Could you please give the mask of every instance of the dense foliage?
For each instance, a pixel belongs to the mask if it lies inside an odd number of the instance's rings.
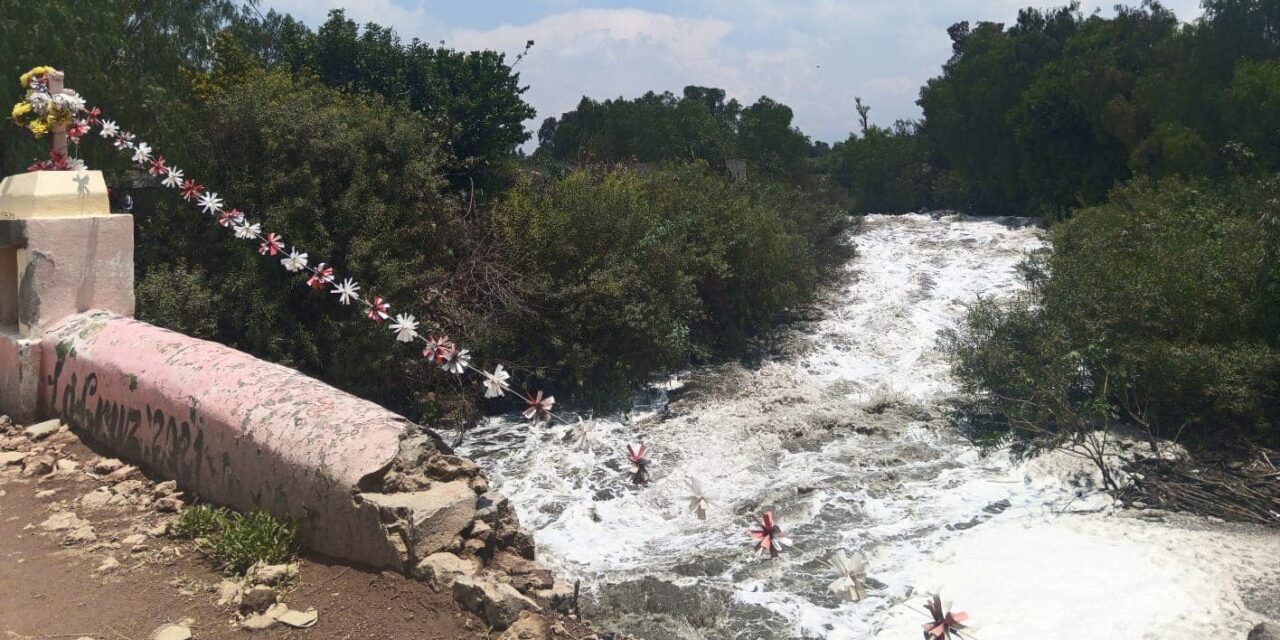
[[[949,203],[987,213],[1062,213],[1073,207],[1101,203],[1113,187],[1134,176],[1199,176],[1220,178],[1241,170],[1280,169],[1280,139],[1274,106],[1280,98],[1280,3],[1273,0],[1205,0],[1203,18],[1185,26],[1157,2],[1146,0],[1138,7],[1120,7],[1115,17],[1082,16],[1077,4],[1046,11],[1023,9],[1013,25],[959,23],[949,29],[954,50],[941,75],[929,81],[919,96],[933,165],[939,171],[952,171],[966,191],[965,198]]]
[[[1033,450],[1068,442],[1114,421],[1145,429],[1152,437],[1177,438],[1192,445],[1221,444],[1242,439],[1280,443],[1280,208],[1280,175],[1262,179],[1242,179],[1216,189],[1199,182],[1138,180],[1115,191],[1107,204],[1081,210],[1051,231],[1052,250],[1026,264],[1027,293],[1008,302],[980,301],[962,328],[948,338],[957,376],[972,399],[960,415],[973,436],[987,444],[1013,443],[1018,449]]]
[[[471,317],[451,295],[468,285],[454,280],[479,234],[464,220],[463,204],[441,195],[445,158],[436,142],[437,126],[422,116],[378,97],[352,95],[282,73],[258,70],[241,76],[202,107],[184,149],[222,195],[318,258],[358,275],[364,289],[391,300],[431,303],[433,316],[449,330]],[[146,319],[196,335],[206,335],[261,356],[315,373],[339,386],[397,407],[406,405],[405,376],[427,377],[431,368],[413,367],[397,358],[406,354],[355,310],[335,305],[326,291],[315,292],[283,274],[276,261],[262,259],[251,244],[233,241],[207,217],[191,215],[190,206],[168,190],[139,196],[137,212],[140,311]]]
[[[102,2],[95,0],[64,0],[40,3],[5,1],[0,12],[0,98],[6,110],[20,99],[24,90],[15,79],[34,66],[47,64],[70,72],[69,85],[111,109],[123,121],[147,124],[149,141],[167,147],[176,147],[193,115],[191,91],[178,69],[207,65],[212,58],[211,44],[223,27],[238,15],[238,3],[230,0],[187,0],[157,3],[141,0]],[[47,155],[47,141],[35,141],[28,133],[7,123],[0,127],[0,176],[21,172],[33,161]],[[86,145],[83,155],[92,167],[118,170],[127,165],[108,145]]]
[[[650,92],[631,100],[620,98],[601,102],[584,97],[575,109],[556,118],[546,118],[539,131],[537,156],[572,163],[613,163],[629,161],[652,163],[676,160],[700,160],[722,170],[730,159],[744,159],[764,177],[800,182],[810,173],[806,160],[812,151],[809,138],[792,125],[793,113],[790,108],[765,96],[745,108],[736,100],[725,101],[725,90],[687,85],[679,98],[668,92],[660,94]]]
[[[788,179],[804,173],[808,140],[791,126],[791,110],[765,98],[744,109],[718,90],[690,87],[681,100],[657,99],[691,121],[661,143],[691,146],[689,151],[660,150],[646,159],[676,162],[651,173],[593,170],[549,176],[522,168],[515,147],[530,136],[521,123],[533,116],[512,63],[493,51],[464,52],[400,39],[391,29],[374,24],[359,26],[336,10],[315,30],[281,14],[234,2],[98,3],[62,0],[0,16],[0,49],[12,79],[39,62],[65,69],[73,86],[158,147],[165,156],[285,239],[358,279],[363,291],[392,301],[392,313],[409,313],[474,350],[484,366],[502,362],[517,371],[522,385],[549,385],[561,399],[615,406],[656,372],[738,350],[812,294],[823,266],[846,255],[849,218],[835,195],[767,180],[735,181],[710,168],[746,152],[763,175]],[[457,424],[477,416],[477,394],[371,323],[358,308],[337,306],[329,292],[312,290],[210,220],[133,168],[94,135],[81,146],[89,165],[104,170],[120,205],[126,192],[134,202],[138,314],[148,321],[227,344],[296,368],[423,420]],[[6,172],[18,172],[43,150],[15,127],[5,127],[0,141]],[[619,149],[611,159],[633,159],[635,151]],[[6,95],[18,99],[17,83],[4,83]],[[573,126],[563,126],[560,137],[571,141]],[[625,144],[649,138],[632,131]]]
[[[652,371],[679,368],[695,358],[740,349],[748,338],[767,329],[787,310],[811,296],[823,267],[847,256],[843,241],[850,219],[843,210],[805,192],[778,187],[749,187],[721,176],[702,163],[668,165],[648,173],[624,169],[574,172],[560,180],[533,180],[522,183],[498,209],[498,223],[513,245],[519,245],[519,269],[548,288],[538,313],[521,340],[532,361],[559,367],[568,381],[602,398],[625,398],[634,384]]]

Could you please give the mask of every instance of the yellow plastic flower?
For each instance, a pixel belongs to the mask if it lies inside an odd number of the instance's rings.
[[[29,129],[35,137],[41,137],[48,131],[48,127],[42,122],[37,120],[31,122],[27,125]]]
[[[11,117],[16,121],[31,111],[31,105],[24,101],[16,104],[14,106],[11,113]]]
[[[52,67],[48,66],[37,66],[25,73],[20,78],[20,85],[25,88],[29,86],[30,80],[34,77],[54,71],[56,70]]]

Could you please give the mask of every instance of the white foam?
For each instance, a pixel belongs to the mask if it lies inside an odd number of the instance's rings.
[[[497,488],[511,497],[523,522],[534,529],[540,558],[589,589],[647,574],[727,591],[739,603],[764,606],[788,623],[791,635],[864,639],[887,625],[903,624],[902,607],[908,596],[935,578],[947,578],[973,613],[1033,620],[1043,603],[1032,598],[1022,607],[996,586],[1006,575],[1016,585],[1028,549],[1006,562],[994,554],[1004,533],[1023,543],[1055,531],[1059,521],[1043,519],[1067,506],[1082,505],[1072,486],[1054,474],[1054,465],[1019,466],[1001,457],[983,458],[940,426],[889,414],[878,417],[863,413],[861,406],[878,396],[931,405],[953,391],[947,363],[937,347],[938,332],[954,326],[976,296],[1004,296],[1018,291],[1017,264],[1042,242],[1035,228],[1012,221],[909,215],[871,216],[857,240],[859,255],[846,269],[847,283],[830,296],[826,317],[791,339],[799,353],[745,372],[728,367],[701,374],[702,384],[727,391],[682,408],[681,415],[638,425],[599,419],[595,425],[609,450],[588,454],[572,450],[566,427],[536,428],[511,420],[495,420],[469,436],[461,451],[478,458]],[[838,604],[824,590],[830,579],[817,562],[839,548],[864,551],[870,562],[870,575],[885,585],[858,604]],[[748,550],[749,513],[773,508],[798,545],[789,558],[772,562],[757,560]],[[642,489],[628,484],[622,446],[639,440],[651,445],[653,482]],[[696,477],[718,499],[703,522],[684,512],[684,477]],[[1103,545],[1128,529],[1064,530],[1060,541],[1074,551],[1091,552],[1090,534]],[[729,567],[716,575],[688,579],[672,569],[711,558]],[[827,433],[813,425],[827,419],[874,425],[881,435],[857,435],[845,424]],[[1060,559],[1053,579],[1088,581],[1084,566]],[[1127,599],[1112,593],[1110,599],[1146,608],[1138,618],[1163,612],[1158,598]],[[1191,571],[1157,577],[1186,579],[1197,588],[1210,588]],[[1070,629],[1021,637],[1078,638]],[[1094,603],[1056,605],[1086,616]],[[1126,579],[1147,565],[1114,565]],[[1102,611],[1102,618],[1119,624],[1120,605]],[[967,571],[981,573],[987,582],[953,580]],[[993,516],[982,509],[1000,500],[1009,506]],[[921,553],[933,549],[955,549],[946,557]],[[1110,503],[1102,494],[1089,498],[1091,506]],[[796,443],[795,432],[812,439],[807,445]],[[701,630],[710,638],[724,630]]]

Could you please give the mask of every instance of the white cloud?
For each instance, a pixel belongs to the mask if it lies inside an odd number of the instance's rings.
[[[372,21],[395,28],[406,39],[416,37],[462,49],[489,48],[507,52],[512,60],[530,38],[537,43],[517,69],[529,90],[525,97],[538,111],[537,119],[526,124],[534,132],[540,119],[570,111],[584,94],[596,99],[637,96],[649,90],[678,92],[687,84],[717,86],[747,104],[764,94],[792,106],[798,126],[816,139],[841,140],[855,127],[854,96],[861,96],[872,106],[871,121],[885,126],[898,119],[920,117],[915,103],[920,85],[937,73],[952,51],[946,27],[959,20],[1013,22],[1019,8],[1029,5],[1058,6],[1067,0],[710,0],[686,5],[669,3],[671,13],[635,8],[609,9],[574,8],[578,0],[542,0],[525,7],[524,15],[538,15],[538,9],[552,12],[524,23],[505,22],[491,28],[466,29],[445,25],[422,0],[410,8],[391,0],[348,2],[347,15],[359,22]],[[344,4],[341,0],[275,0],[272,7],[291,12],[315,26],[331,8]],[[1186,21],[1200,16],[1199,0],[1167,0],[1164,4]],[[1115,0],[1087,0],[1081,8],[1087,14],[1099,7],[1108,15]],[[483,25],[483,14],[502,14],[481,2],[473,16]]]

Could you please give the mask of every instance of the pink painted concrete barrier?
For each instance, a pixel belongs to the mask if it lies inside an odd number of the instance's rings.
[[[104,313],[75,315],[47,332],[41,344],[40,414],[60,417],[125,458],[143,464],[207,500],[244,510],[260,507],[276,515],[296,517],[303,522],[304,545],[322,553],[379,566],[403,567],[405,555],[387,535],[377,506],[359,496],[361,491],[371,491],[395,460],[409,421],[376,405],[340,391],[286,367],[271,364],[225,346],[193,338],[127,318]]]

